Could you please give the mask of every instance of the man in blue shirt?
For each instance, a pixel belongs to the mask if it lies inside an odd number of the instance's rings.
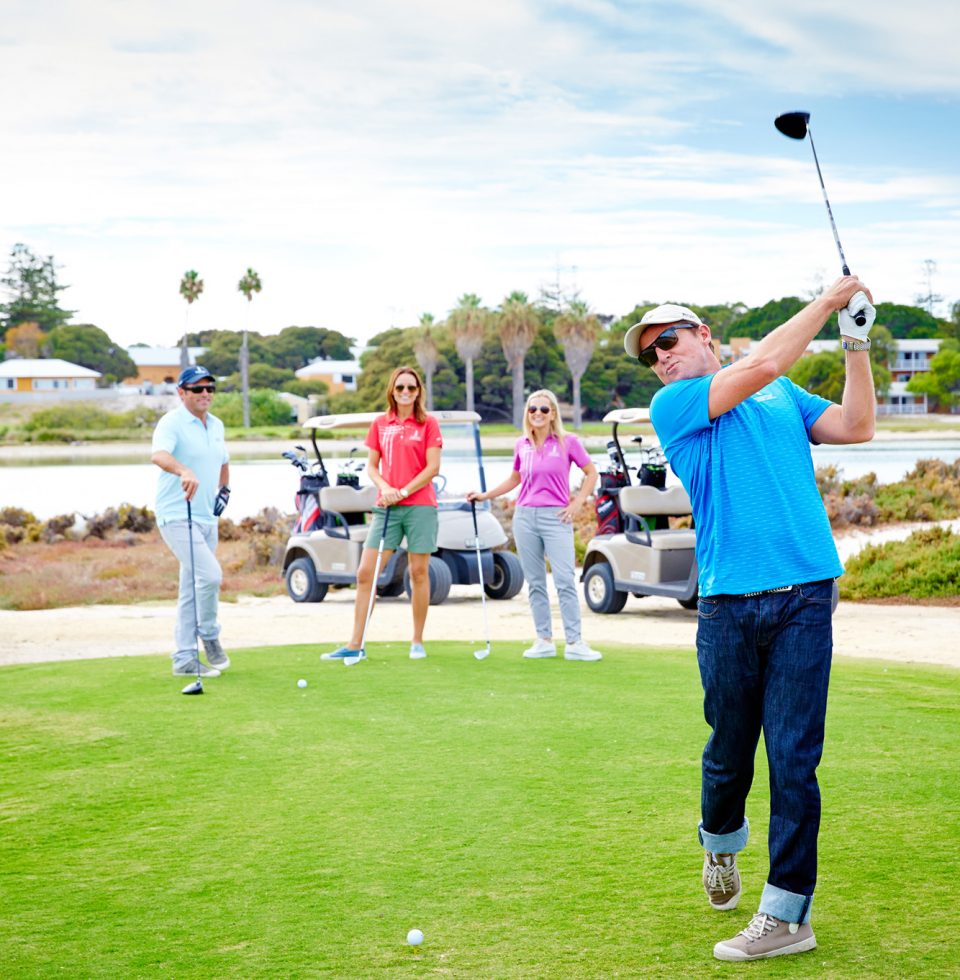
[[[153,435],[151,461],[160,468],[155,513],[162,538],[180,562],[179,593],[175,634],[175,651],[172,655],[174,675],[216,677],[231,664],[219,641],[218,604],[222,572],[215,556],[218,539],[218,517],[229,494],[229,468],[222,421],[209,413],[215,391],[215,380],[205,368],[197,364],[182,370],[176,389],[182,405],[160,418]],[[209,666],[200,662],[196,637],[201,637]],[[195,569],[196,605],[191,577],[191,563]],[[190,524],[192,524],[193,561],[190,552]],[[188,524],[188,501],[193,519]]]
[[[721,370],[708,327],[690,309],[670,304],[649,311],[625,336],[626,351],[651,367],[665,386],[651,400],[651,419],[672,467],[690,495],[696,528],[699,589],[697,646],[706,720],[713,730],[703,752],[700,841],[705,850],[703,884],[713,909],[735,909],[742,892],[736,857],[750,836],[746,808],[760,733],[764,734],[770,777],[769,873],[755,917],[736,938],[715,944],[714,955],[723,960],[750,960],[809,950],[817,945],[809,920],[816,878],[820,801],[816,772],[821,756],[831,655],[834,578],[843,573],[815,479],[809,443],[845,444],[868,441],[874,434],[875,402],[867,336],[875,316],[869,292],[855,276],[844,276],[796,315],[762,339],[748,356]],[[847,367],[844,394],[839,405],[804,391],[784,377],[835,310],[838,314]]]

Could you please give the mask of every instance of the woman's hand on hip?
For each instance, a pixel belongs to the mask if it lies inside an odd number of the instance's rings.
[[[574,499],[564,508],[559,511],[558,516],[561,522],[569,524],[572,523],[576,515],[584,503],[580,500]]]

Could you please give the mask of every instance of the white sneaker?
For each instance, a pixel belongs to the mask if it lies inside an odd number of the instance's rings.
[[[556,645],[551,641],[538,638],[534,644],[523,652],[523,657],[531,659],[551,658],[557,656]]]
[[[422,643],[412,643],[410,648],[409,655],[409,659],[425,659],[427,655]]]
[[[598,651],[591,649],[586,642],[581,640],[574,644],[567,644],[565,648],[564,659],[571,661],[598,661],[602,659],[602,654]]]

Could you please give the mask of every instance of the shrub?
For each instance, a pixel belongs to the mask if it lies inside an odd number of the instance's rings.
[[[124,502],[119,506],[117,523],[118,529],[139,533],[148,533],[156,527],[156,521],[154,513],[146,507],[137,507]]]
[[[291,409],[289,404],[280,397],[277,392],[264,389],[255,389],[250,391],[250,421],[252,426],[287,425],[291,420]],[[238,392],[216,394],[211,413],[220,418],[225,426],[241,426],[243,422],[242,397]]]
[[[0,525],[6,525],[13,527],[22,528],[29,524],[37,523],[37,518],[30,512],[21,508],[15,507],[5,507],[0,510]]]
[[[71,513],[52,517],[43,524],[41,534],[41,540],[47,543],[52,543],[56,541],[61,540],[65,537],[67,532],[75,523],[75,514]]]

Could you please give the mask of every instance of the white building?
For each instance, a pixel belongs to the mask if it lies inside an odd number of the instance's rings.
[[[48,393],[74,391],[94,391],[101,373],[58,358],[26,359],[14,358],[0,362],[0,390],[21,393]]]
[[[326,383],[330,394],[335,394],[345,391],[357,391],[357,378],[361,371],[359,361],[333,360],[318,359],[294,372],[297,379],[306,381],[313,380],[319,380]]]
[[[882,398],[878,398],[878,415],[902,414],[924,414],[929,412],[927,394],[916,394],[907,390],[907,382],[916,375],[929,370],[930,361],[938,351],[941,343],[940,339],[907,339],[895,341],[896,355],[895,360],[888,365],[892,375],[892,382],[888,393]]]

